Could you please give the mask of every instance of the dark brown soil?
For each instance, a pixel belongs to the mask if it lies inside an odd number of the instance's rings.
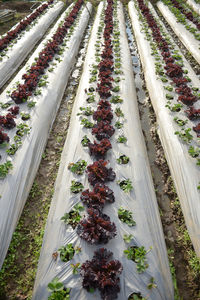
[[[16,12],[23,13],[31,12],[31,8],[34,4],[36,2],[32,2],[16,1],[7,1],[5,2],[0,2],[0,9],[7,9],[16,10]],[[33,7],[38,7],[36,6],[40,5],[40,2],[37,2],[39,3],[35,6]]]

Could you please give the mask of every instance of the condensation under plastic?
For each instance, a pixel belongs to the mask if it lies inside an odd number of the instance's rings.
[[[194,11],[199,14],[200,14],[200,6],[197,2],[196,4],[193,0],[186,0],[187,4],[189,4]]]
[[[134,6],[132,0],[129,4],[129,12],[140,55],[145,76],[145,79],[151,100],[156,114],[158,126],[158,132],[175,185],[188,230],[197,255],[200,256],[200,195],[197,189],[200,179],[200,172],[195,159],[189,156],[188,151],[188,146],[182,142],[173,132],[180,130],[180,128],[173,120],[176,114],[181,119],[186,119],[186,115],[182,112],[174,114],[170,112],[168,108],[165,107],[167,101],[165,97],[166,92],[164,89],[162,81],[159,80],[155,72],[155,61],[151,53],[149,43],[141,32],[141,27],[138,18],[138,14]],[[188,75],[192,80],[193,86],[199,87],[200,83],[197,77],[187,61],[182,54],[184,65],[188,70]],[[193,146],[198,147],[196,135],[193,131],[192,134],[195,140],[190,144]],[[188,127],[194,126],[190,120],[188,120]],[[152,12],[156,15],[153,7],[149,4]],[[200,107],[199,101],[193,106]],[[180,49],[176,46],[180,53],[181,53]]]
[[[199,51],[200,46],[200,42],[196,40],[192,33],[191,33],[186,29],[184,25],[178,22],[177,22],[176,18],[173,13],[169,10],[169,8],[160,1],[156,3],[158,8],[159,9],[163,16],[172,28],[175,33],[180,40],[189,51],[199,64],[200,64],[200,49]],[[195,28],[197,27],[195,25],[189,21],[187,22]]]
[[[29,135],[24,138],[21,146],[11,160],[13,164],[13,168],[4,180],[0,180],[0,192],[1,196],[0,201],[0,268],[2,265],[11,240],[12,235],[22,211],[37,171],[50,129],[54,120],[58,109],[72,68],[75,61],[83,34],[88,22],[89,16],[88,10],[91,11],[92,7],[90,3],[83,10],[78,24],[73,34],[67,43],[66,50],[61,57],[62,61],[56,65],[54,72],[48,73],[48,83],[47,87],[42,88],[42,96],[33,97],[37,104],[32,110],[31,119],[26,123],[32,128]],[[47,37],[34,53],[25,66],[18,74],[12,82],[0,97],[1,101],[6,98],[6,92],[16,81],[21,80],[22,76],[26,71],[26,66],[33,63],[34,59],[43,48],[48,39],[55,33],[60,22],[65,19],[66,12],[71,10],[69,7],[62,15]],[[29,112],[24,103],[20,105],[21,111]],[[13,139],[15,132],[9,130],[9,136]],[[5,161],[5,151],[0,153]],[[15,122],[20,124],[20,119]]]
[[[6,52],[6,57],[5,55],[0,63],[0,89],[7,81],[17,69],[36,44],[42,37],[48,28],[53,22],[60,12],[64,5],[63,2],[59,1],[53,5],[53,7],[48,8],[44,15],[39,18],[37,23],[18,40],[16,44]],[[14,29],[18,24],[11,28]]]
[[[54,277],[58,277],[67,287],[71,287],[70,299],[92,300],[101,298],[99,292],[89,293],[82,287],[82,278],[78,275],[73,275],[70,263],[84,262],[92,259],[95,250],[100,247],[105,247],[113,252],[113,258],[120,260],[123,266],[123,271],[120,277],[120,286],[121,290],[117,299],[126,300],[133,292],[142,294],[152,300],[173,299],[173,291],[166,250],[153,184],[143,137],[140,124],[131,58],[128,45],[123,13],[121,3],[118,9],[118,19],[120,30],[120,38],[123,78],[120,82],[120,97],[125,100],[120,106],[125,115],[124,129],[117,130],[111,139],[112,147],[106,157],[116,174],[116,180],[121,180],[125,178],[131,178],[135,190],[128,194],[124,193],[115,182],[108,184],[114,192],[116,198],[114,203],[106,206],[103,211],[114,221],[117,227],[117,236],[105,245],[97,246],[91,245],[79,238],[75,230],[63,223],[60,218],[74,206],[80,199],[80,195],[74,197],[70,192],[71,180],[78,180],[84,184],[84,188],[88,187],[87,175],[77,176],[71,173],[67,167],[70,162],[75,162],[80,159],[86,160],[88,164],[94,162],[89,155],[88,150],[82,147],[81,142],[84,135],[88,136],[91,142],[94,138],[89,129],[84,129],[80,124],[80,120],[77,114],[79,107],[86,105],[87,94],[83,91],[89,88],[90,67],[95,61],[95,49],[94,45],[97,39],[97,33],[99,22],[99,17],[102,10],[102,3],[100,3],[89,43],[82,76],[76,96],[71,118],[67,139],[65,143],[55,186],[55,190],[47,222],[37,273],[33,296],[32,300],[43,300],[48,298],[49,294],[46,286]],[[123,241],[123,234],[133,234],[135,245],[143,246],[148,250],[152,245],[153,249],[146,255],[149,267],[143,274],[137,273],[136,264],[126,258],[123,252],[128,246]],[[81,247],[82,251],[74,256],[70,262],[64,263],[59,258],[55,261],[51,255],[68,242]],[[132,211],[136,226],[129,227],[118,219],[118,210],[120,206]],[[129,165],[117,165],[116,160],[122,152],[130,158]],[[117,132],[124,133],[128,140],[126,144],[120,144],[116,142]],[[149,292],[147,285],[153,276],[158,287]],[[92,110],[97,106],[92,104]],[[114,116],[113,124],[117,121]],[[95,95],[98,101],[99,96]],[[115,109],[115,104],[111,107]]]

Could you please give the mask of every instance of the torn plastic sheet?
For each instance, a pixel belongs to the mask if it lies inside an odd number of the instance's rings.
[[[187,227],[190,236],[197,255],[200,256],[200,195],[197,189],[200,179],[200,175],[199,168],[196,164],[195,160],[188,153],[188,147],[173,133],[181,128],[172,120],[176,116],[166,107],[167,101],[165,97],[166,91],[163,83],[158,77],[155,72],[155,62],[154,58],[151,54],[150,46],[144,34],[141,34],[141,26],[138,17],[138,13],[132,0],[129,4],[129,12],[141,59],[147,87],[157,119],[158,127],[158,132],[165,154],[176,188]],[[184,65],[188,70],[188,75],[191,79],[193,84],[198,87],[200,86],[200,82],[183,55],[182,56]],[[197,138],[194,132],[192,134],[194,140],[191,145],[199,148]],[[176,113],[182,119],[186,119],[184,112]],[[189,119],[186,127],[192,127],[194,125]],[[148,4],[155,17],[156,14],[152,6]],[[199,101],[193,106],[199,107]]]
[[[35,177],[48,136],[51,127],[58,109],[72,68],[75,61],[85,28],[86,28],[89,18],[88,10],[91,11],[91,4],[87,4],[87,8],[82,8],[82,12],[78,23],[75,30],[67,43],[65,52],[61,56],[62,60],[55,68],[53,72],[48,73],[48,86],[42,88],[42,94],[32,99],[38,102],[32,110],[31,119],[25,123],[31,127],[30,134],[23,138],[22,145],[11,159],[13,166],[13,170],[8,174],[6,178],[0,181],[0,192],[1,196],[0,203],[0,266],[2,265],[12,237],[12,235],[25,203]],[[43,48],[48,39],[55,33],[60,22],[66,18],[66,11],[65,11],[44,41],[40,45],[23,68],[0,97],[0,98],[6,102],[6,92],[12,87],[13,83],[21,79],[26,70],[26,67],[34,62],[34,59]],[[0,153],[2,157],[1,162],[6,161],[7,157],[4,150],[0,149]],[[26,112],[30,112],[26,104],[21,104],[20,109]],[[12,141],[15,134],[15,130],[10,130],[9,135]],[[18,125],[21,121],[16,119]],[[71,7],[66,10],[71,12]]]
[[[188,0],[186,1],[189,6],[190,4],[190,6],[196,13],[200,14],[200,5],[194,1],[192,0]]]
[[[64,5],[62,1],[57,1],[52,7],[48,8],[44,15],[41,16],[33,27],[30,28],[30,30],[25,32],[21,38],[16,40],[17,41],[12,48],[8,50],[0,63],[0,89],[17,69],[26,57],[36,44],[42,37],[50,25],[55,19],[58,15]],[[18,25],[18,24],[14,26],[16,27]]]
[[[89,164],[93,162],[87,150],[81,146],[81,140],[85,134],[93,142],[91,131],[82,127],[78,116],[79,108],[87,105],[85,90],[91,86],[88,82],[90,75],[90,68],[95,61],[95,44],[98,39],[97,36],[99,21],[103,5],[102,1],[99,5],[86,56],[82,75],[73,107],[67,139],[64,146],[52,201],[45,231],[32,300],[48,299],[49,293],[46,286],[56,277],[67,287],[71,287],[70,299],[92,300],[101,298],[99,292],[89,293],[82,287],[82,278],[78,275],[73,275],[70,264],[82,263],[93,257],[93,253],[97,248],[104,247],[113,252],[113,257],[121,262],[123,266],[123,271],[120,277],[120,286],[121,290],[117,299],[125,300],[133,293],[141,293],[143,297],[148,295],[148,299],[156,300],[167,299],[173,300],[173,290],[166,249],[153,184],[139,118],[136,93],[134,83],[132,65],[126,33],[122,5],[119,3],[117,20],[119,24],[120,31],[121,61],[123,74],[120,83],[120,97],[125,100],[120,106],[125,115],[124,129],[117,130],[111,139],[112,147],[106,157],[116,174],[116,180],[132,179],[134,190],[126,195],[115,182],[107,184],[114,192],[116,198],[114,203],[106,205],[102,213],[108,214],[117,226],[117,236],[105,245],[93,246],[80,239],[77,234],[70,226],[66,226],[60,219],[65,212],[69,212],[74,205],[80,201],[80,194],[73,196],[70,192],[71,180],[78,180],[84,185],[84,189],[88,189],[87,175],[78,176],[73,174],[67,167],[69,163],[84,159]],[[147,248],[154,247],[147,255],[147,261],[149,266],[143,274],[137,273],[136,264],[126,258],[123,252],[128,246],[123,240],[123,234],[133,235],[135,244]],[[52,255],[62,246],[69,243],[81,247],[82,251],[74,256],[72,260],[66,263],[62,262],[59,257],[55,260]],[[129,227],[118,219],[118,210],[120,206],[133,212],[133,216],[137,226]],[[122,152],[130,158],[129,165],[118,165],[116,160]],[[120,144],[116,142],[117,136],[123,133],[128,138],[127,144]],[[154,277],[157,288],[150,291],[146,288],[152,276]],[[92,103],[90,108],[95,109],[96,105]],[[117,120],[114,115],[113,125]],[[118,106],[112,105],[113,110]],[[96,101],[100,98],[96,94]]]
[[[193,35],[186,29],[184,25],[178,22],[177,22],[176,18],[173,13],[169,10],[169,8],[160,1],[158,3],[157,1],[157,6],[161,13],[177,36],[184,45],[196,60],[200,65],[200,53],[199,49],[200,47],[200,41],[197,41]],[[197,27],[195,26],[194,26],[195,28]]]

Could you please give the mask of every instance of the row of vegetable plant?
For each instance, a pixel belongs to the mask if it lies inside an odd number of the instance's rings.
[[[160,135],[166,155],[180,199],[189,232],[197,253],[199,253],[198,228],[200,224],[196,212],[197,211],[199,195],[199,168],[200,162],[199,139],[199,96],[199,81],[198,79],[176,45],[174,43],[161,22],[159,20],[152,6],[145,1],[139,0],[137,4],[130,3],[129,9],[132,20],[132,25],[135,32],[138,45],[141,55],[143,65],[153,68],[150,75],[145,72],[145,77],[153,104],[158,120]],[[194,222],[195,226],[190,226],[191,222],[191,216],[189,210],[193,216],[192,222]],[[138,37],[138,32],[142,31],[145,34]],[[146,49],[142,49],[142,43],[145,43]],[[178,153],[174,153],[174,149],[179,149]],[[154,87],[156,82],[156,90]],[[158,90],[160,94],[158,97]]]
[[[190,32],[194,33],[195,38],[198,40],[200,40],[200,33],[197,32],[198,29],[199,32],[200,28],[200,16],[196,13],[190,9],[189,5],[188,5],[182,1],[178,0],[163,0],[163,3],[169,7],[176,17],[178,21],[179,21],[186,26],[184,27],[190,31]],[[186,19],[188,20],[196,26],[197,31],[192,27],[191,27],[187,24]]]
[[[0,39],[0,86],[1,88],[11,76],[17,69],[24,60],[28,54],[33,48],[38,41],[44,34],[50,25],[55,19],[61,10],[64,4],[60,1],[50,1],[43,4],[37,9],[27,17],[19,23],[12,29]]]
[[[47,140],[48,134],[60,104],[70,73],[71,68],[75,60],[81,40],[89,18],[90,4],[84,8],[82,0],[74,4],[64,12],[54,27],[44,41],[37,49],[29,60],[25,67],[19,72],[14,80],[3,93],[1,107],[3,113],[0,118],[2,127],[1,132],[2,139],[1,144],[1,159],[4,163],[0,165],[0,175],[2,180],[0,184],[1,196],[1,211],[0,216],[1,230],[0,237],[1,241],[0,256],[2,265],[14,229],[31,187]],[[13,104],[12,95],[16,101],[21,103],[17,106]],[[11,174],[7,174],[11,168],[12,170]]]
[[[108,0],[105,10],[105,18],[102,8],[105,3],[100,4],[94,25],[82,76],[73,109],[69,131],[63,152],[45,233],[35,285],[33,299],[47,298],[52,299],[66,295],[72,299],[94,299],[93,291],[98,290],[102,299],[135,299],[147,299],[141,297],[149,297],[153,299],[173,299],[173,294],[165,246],[154,192],[142,136],[140,125],[130,57],[125,29],[122,5],[116,1]],[[87,213],[82,216],[84,209],[81,200],[86,208]],[[82,282],[75,278],[80,273]],[[100,244],[107,244],[106,248],[100,248]],[[54,243],[48,243],[54,236]],[[116,259],[111,261],[112,253]],[[46,290],[47,284],[51,296]]]
[[[32,26],[35,20],[39,17],[41,17],[42,13],[50,7],[52,7],[52,5],[54,2],[54,0],[51,0],[46,3],[45,3],[40,6],[32,13],[27,17],[19,22],[20,23],[16,25],[15,28],[7,32],[0,40],[0,51],[5,51],[10,43],[17,38],[21,37],[20,34],[25,31],[27,27],[31,25]],[[1,55],[2,57],[2,52]]]
[[[186,16],[180,12],[178,8],[174,7],[170,0],[163,0],[157,2],[157,6],[163,16],[166,20],[168,24],[172,27],[172,29],[181,41],[198,63],[200,63],[200,54],[199,50],[200,42],[200,32],[192,22],[186,18]]]

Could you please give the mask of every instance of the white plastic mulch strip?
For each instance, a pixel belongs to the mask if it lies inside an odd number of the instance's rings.
[[[200,14],[200,5],[194,1],[192,0],[186,0],[186,1],[196,13]]]
[[[200,65],[200,41],[197,41],[193,35],[187,30],[186,29],[184,25],[178,22],[177,22],[176,18],[173,13],[169,10],[169,8],[160,1],[158,3],[157,1],[157,6],[161,13],[173,30],[180,40],[192,55]]]
[[[0,266],[2,265],[18,219],[22,211],[31,187],[40,162],[41,157],[47,140],[50,129],[56,115],[58,109],[72,68],[82,39],[83,34],[88,22],[89,16],[88,9],[90,12],[92,8],[91,4],[87,4],[87,7],[82,8],[79,20],[71,37],[67,39],[66,49],[60,57],[61,59],[59,64],[57,60],[53,61],[56,65],[53,72],[48,73],[48,86],[42,88],[42,94],[38,96],[33,96],[33,100],[37,102],[34,108],[31,109],[31,119],[25,123],[31,128],[29,135],[22,139],[22,145],[15,154],[11,160],[13,165],[13,170],[8,174],[6,178],[0,181],[0,192],[1,196],[0,203]],[[66,12],[68,13],[72,10],[70,6],[63,14],[44,41],[33,54],[25,66],[18,74],[1,96],[1,99],[6,101],[6,93],[13,85],[16,81],[21,80],[22,76],[26,71],[27,66],[30,66],[43,48],[48,39],[55,33],[60,22],[66,18]],[[26,113],[30,111],[26,104],[21,104],[20,109],[25,111]],[[8,133],[12,141],[15,133],[14,130]],[[5,150],[1,151],[2,159],[6,159]],[[16,120],[16,124],[22,123],[20,120]]]
[[[55,191],[51,205],[45,232],[37,273],[33,296],[33,300],[47,299],[49,294],[47,286],[56,276],[67,287],[71,287],[70,299],[77,300],[89,300],[100,299],[100,292],[88,293],[82,286],[82,281],[79,275],[73,275],[70,263],[81,263],[92,259],[94,252],[97,248],[104,247],[113,252],[113,258],[119,260],[123,266],[123,271],[120,277],[120,292],[117,299],[125,300],[133,293],[140,293],[144,297],[148,295],[148,299],[157,300],[165,299],[173,300],[173,291],[166,250],[153,184],[143,137],[140,125],[131,59],[127,39],[122,6],[120,2],[117,19],[119,23],[122,66],[123,74],[119,83],[120,87],[119,95],[124,101],[120,106],[125,116],[124,128],[115,133],[111,139],[112,147],[106,158],[116,173],[116,180],[132,179],[134,190],[126,195],[115,182],[109,183],[109,187],[114,191],[115,202],[105,206],[103,213],[107,214],[116,225],[118,235],[107,244],[97,246],[89,245],[78,236],[75,230],[63,223],[60,219],[65,213],[70,211],[72,207],[80,201],[80,194],[73,196],[70,192],[71,181],[75,179],[81,182],[86,190],[89,186],[86,175],[78,176],[73,174],[67,167],[69,163],[84,159],[89,164],[93,162],[87,150],[81,146],[81,141],[86,133],[91,142],[94,138],[89,130],[82,127],[78,116],[79,108],[87,105],[85,89],[89,88],[90,67],[95,61],[95,45],[97,38],[98,26],[103,3],[100,3],[89,43],[83,71],[73,109],[67,138],[64,147],[55,187]],[[149,266],[144,273],[139,274],[136,269],[136,264],[126,258],[123,252],[128,247],[123,240],[123,234],[133,235],[135,246],[144,246],[148,250],[152,245],[152,250],[146,255]],[[81,247],[82,251],[74,256],[72,260],[66,263],[62,262],[58,256],[57,260],[51,255],[56,252],[60,247],[69,243]],[[118,209],[122,206],[133,213],[133,217],[137,226],[129,227],[118,219]],[[122,152],[130,158],[130,162],[126,165],[118,165],[116,160]],[[122,133],[127,137],[127,144],[120,144],[116,142],[117,136]],[[147,285],[152,277],[154,277],[157,288],[148,291]],[[113,124],[118,119],[114,116]],[[92,104],[92,108],[96,108],[96,104]],[[113,110],[118,107],[113,104]]]
[[[48,28],[53,22],[58,15],[64,5],[62,1],[58,1],[54,4],[52,4],[38,20],[35,25],[25,32],[23,36],[18,38],[14,44],[14,46],[10,47],[8,51],[6,51],[6,55],[2,57],[2,61],[0,61],[0,89],[17,69],[35,45],[42,37]]]
[[[184,112],[176,113],[175,115],[166,107],[167,101],[166,96],[166,91],[163,83],[156,74],[155,64],[156,62],[154,58],[151,54],[151,48],[144,34],[142,34],[142,27],[139,20],[139,15],[132,0],[129,4],[129,11],[135,36],[137,43],[144,71],[145,79],[152,103],[156,114],[158,126],[158,131],[168,164],[174,181],[181,205],[187,227],[197,255],[200,256],[200,197],[199,192],[197,189],[200,179],[200,175],[199,168],[196,164],[195,159],[188,155],[188,145],[182,142],[174,133],[181,128],[172,120],[176,115],[182,119],[186,119],[186,116]],[[198,87],[200,83],[197,77],[183,56],[184,65],[188,70],[188,76],[192,79],[192,83]],[[196,134],[192,133],[194,140],[191,145],[198,147],[198,139],[196,138]],[[194,124],[188,119],[187,127],[192,127]],[[149,6],[155,17],[156,14],[151,5],[149,3]],[[196,107],[199,107],[199,102],[197,100]],[[177,45],[174,49],[178,49]]]

